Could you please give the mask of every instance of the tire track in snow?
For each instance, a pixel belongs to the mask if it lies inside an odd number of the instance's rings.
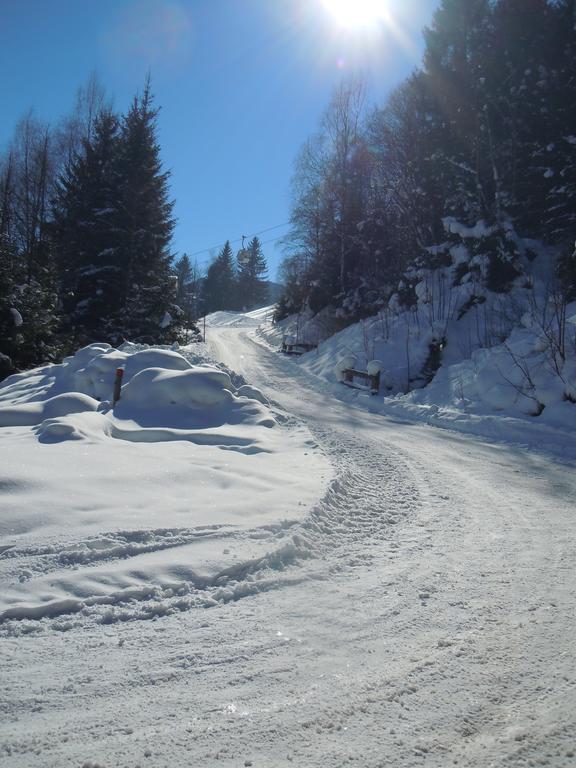
[[[310,579],[325,579],[336,570],[351,566],[367,566],[370,562],[370,545],[391,537],[395,526],[418,504],[419,492],[404,464],[381,443],[370,443],[337,429],[315,426],[312,432],[335,466],[336,474],[325,495],[303,521],[238,532],[229,527],[212,526],[199,529],[162,529],[111,533],[61,546],[15,549],[5,553],[22,575],[23,583],[39,574],[54,583],[65,582],[71,568],[78,581],[98,575],[97,569],[103,562],[128,561],[131,571],[145,573],[145,558],[153,553],[174,549],[176,562],[183,562],[177,551],[207,539],[224,539],[231,542],[258,540],[265,546],[264,554],[222,569],[209,577],[188,572],[180,579],[173,579],[168,586],[155,582],[154,578],[144,579],[144,583],[85,597],[73,596],[47,602],[34,608],[9,609],[0,616],[8,633],[15,630],[10,619],[57,619],[62,615],[83,612],[105,622],[150,617],[229,601]]]

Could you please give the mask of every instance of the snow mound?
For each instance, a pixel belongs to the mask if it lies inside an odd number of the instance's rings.
[[[145,369],[136,374],[122,389],[122,408],[132,405],[140,407],[179,405],[185,407],[208,408],[227,405],[233,400],[232,385],[229,375],[217,369],[199,368],[190,368],[186,371],[171,371],[156,367]]]
[[[105,345],[91,345],[61,363],[19,374],[0,386],[0,425],[18,428],[0,429],[0,484],[5,500],[0,520],[1,554],[10,549],[11,558],[0,558],[0,633],[12,631],[11,622],[47,622],[63,615],[95,611],[104,623],[117,611],[127,618],[138,616],[158,599],[181,601],[185,609],[208,598],[213,604],[228,599],[227,582],[233,583],[231,598],[254,585],[243,582],[257,563],[265,571],[288,564],[292,524],[304,518],[331,476],[330,466],[307,429],[299,425],[278,423],[263,393],[249,385],[237,386],[230,374],[190,352],[188,359],[174,350],[123,345],[119,350]],[[112,406],[110,400],[117,366],[125,371],[119,400]],[[207,598],[202,591],[209,588],[214,596]]]
[[[112,436],[112,422],[103,413],[93,412],[92,413],[70,414],[64,417],[47,418],[37,425],[35,432],[41,442],[59,442],[65,440],[94,440]]]
[[[58,365],[50,365],[10,376],[3,381],[0,390],[0,402],[38,402],[62,393],[79,392],[101,401],[112,399],[116,369],[124,368],[123,384],[127,383],[138,373],[145,369],[154,367],[177,371],[190,369],[192,365],[184,356],[173,350],[156,348],[142,349],[136,345],[125,343],[121,349],[112,348],[109,344],[95,343],[81,349]]]
[[[96,411],[99,405],[98,401],[87,395],[77,392],[57,395],[44,401],[0,407],[0,427],[13,426],[34,426],[47,419],[78,413]]]
[[[266,450],[254,436],[246,437],[233,430],[220,430],[225,425],[273,428],[276,424],[263,393],[245,384],[237,394],[228,373],[205,364],[194,366],[177,351],[162,349],[139,349],[131,346],[119,351],[104,344],[94,344],[80,350],[44,376],[45,386],[43,390],[35,386],[43,369],[23,374],[8,383],[4,394],[12,392],[18,395],[17,400],[0,407],[0,426],[36,426],[35,434],[41,442],[56,442],[70,440],[114,438],[138,442],[158,442],[180,440],[250,451]],[[120,366],[124,372],[120,401],[112,408],[106,398],[111,398],[116,372]],[[27,402],[24,394],[27,380],[33,400]],[[73,389],[50,397],[51,392],[67,388]],[[200,434],[211,429],[211,434]]]
[[[237,392],[237,396],[255,400],[265,405],[270,405],[269,401],[262,392],[261,390],[251,385],[244,385],[239,388]]]
[[[84,367],[77,369],[76,364],[72,360],[72,367],[74,371],[74,384],[79,390],[84,391],[99,399],[106,399],[111,396],[116,369],[120,367],[124,368],[124,383],[128,382],[135,376],[146,369],[157,368],[180,371],[188,369],[192,366],[184,357],[175,351],[156,349],[143,350],[132,353],[124,351],[110,349],[101,354],[97,354],[90,359]]]

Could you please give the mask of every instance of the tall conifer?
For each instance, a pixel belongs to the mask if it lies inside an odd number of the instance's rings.
[[[238,308],[238,299],[236,275],[234,265],[232,251],[229,241],[227,241],[218,256],[209,267],[204,285],[205,310],[207,313],[222,310],[234,310]]]
[[[243,261],[238,263],[238,295],[241,308],[246,310],[264,305],[268,299],[268,287],[266,283],[267,273],[267,265],[259,239],[256,235],[250,242],[246,250],[247,256]]]
[[[122,271],[119,261],[119,246],[117,224],[121,202],[120,195],[120,179],[117,166],[119,147],[118,118],[111,112],[105,109],[96,118],[92,136],[83,140],[81,151],[68,162],[56,185],[56,194],[53,206],[53,239],[61,275],[62,301],[68,324],[76,341],[82,343],[98,340],[112,340],[113,332],[108,319],[117,314],[121,306]]]
[[[118,263],[122,271],[122,284],[120,290],[122,308],[117,316],[112,319],[111,331],[115,331],[118,337],[152,342],[172,340],[177,310],[175,303],[175,282],[172,276],[170,243],[175,221],[172,215],[173,205],[168,196],[168,182],[170,173],[162,170],[159,145],[157,139],[157,121],[158,109],[153,106],[153,99],[148,78],[142,95],[135,98],[122,124],[120,149],[117,167],[120,181],[121,203],[117,218],[118,236]]]

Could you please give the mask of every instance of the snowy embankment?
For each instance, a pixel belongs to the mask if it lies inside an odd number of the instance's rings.
[[[573,436],[576,424],[576,303],[561,309],[566,318],[559,338],[554,326],[559,319],[551,313],[546,320],[544,309],[529,297],[517,295],[512,298],[488,295],[485,302],[470,307],[463,313],[457,308],[466,298],[461,296],[446,299],[446,313],[442,320],[431,322],[429,304],[422,303],[410,311],[384,310],[378,315],[355,324],[319,342],[318,348],[294,359],[297,364],[324,381],[339,399],[355,403],[372,411],[500,441],[515,442],[576,456]],[[291,318],[276,325],[262,324],[254,338],[278,350],[284,337],[295,338],[297,325],[302,339],[323,337],[317,318]],[[341,384],[341,365],[367,370],[371,363],[382,371],[379,395],[373,397],[361,387],[349,388]]]
[[[249,312],[243,313],[231,311],[221,311],[215,312],[207,316],[206,320],[208,325],[214,327],[256,327],[271,320],[275,309],[275,305],[270,305]]]
[[[289,561],[297,549],[289,530],[319,496],[331,471],[308,431],[272,408],[260,391],[196,355],[199,344],[178,351],[126,345],[118,350],[94,343],[59,365],[53,365],[9,377],[0,386],[0,421],[2,512],[0,519],[0,627],[17,632],[38,630],[33,620],[81,612],[105,623],[139,614],[138,600],[147,600],[145,611],[164,613],[223,598],[227,590],[259,590],[249,575],[254,563]],[[111,400],[116,368],[125,370],[120,400],[113,406]]]

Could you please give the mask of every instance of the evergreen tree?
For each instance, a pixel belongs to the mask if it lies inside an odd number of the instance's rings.
[[[262,251],[259,239],[255,236],[250,242],[247,249],[242,249],[241,253],[246,254],[243,261],[238,260],[237,275],[237,293],[241,307],[244,311],[265,305],[268,299],[268,287],[266,283],[267,275],[267,263]]]
[[[117,213],[118,247],[116,259],[121,272],[121,284],[119,288],[121,310],[108,320],[109,337],[154,342],[170,341],[174,339],[179,311],[175,303],[176,285],[171,269],[170,243],[175,221],[172,215],[173,204],[168,198],[168,186],[169,172],[163,171],[160,156],[160,148],[156,139],[158,109],[154,107],[148,79],[142,96],[135,98],[128,113],[123,119],[117,168],[120,186],[121,206]]]
[[[439,221],[443,216],[453,216],[469,225],[489,215],[493,176],[490,161],[490,129],[485,124],[485,109],[488,90],[485,53],[489,52],[492,18],[489,0],[443,0],[434,17],[432,27],[426,31],[426,47],[422,83],[426,91],[427,107],[416,116],[427,135],[427,156],[428,174],[435,178],[437,187],[444,196],[443,208],[435,211],[434,233],[437,237]]]
[[[176,300],[179,306],[185,309],[189,303],[190,285],[193,279],[192,272],[192,267],[189,256],[187,254],[183,254],[183,256],[175,262],[174,269],[178,280],[176,296]]]
[[[183,254],[183,256],[175,262],[174,269],[178,280],[176,300],[177,304],[183,311],[188,324],[198,319],[200,312],[200,305],[203,300],[201,295],[202,289],[202,278],[200,269],[196,261],[192,262],[187,254]]]
[[[232,250],[228,240],[219,254],[208,269],[204,285],[204,299],[205,303],[204,312],[208,313],[221,310],[235,310],[238,306],[238,292]]]
[[[17,253],[14,243],[5,235],[0,235],[0,353],[8,357],[17,368],[25,368],[56,359],[61,352],[61,345],[54,331],[57,320],[57,284],[55,272],[45,265],[45,271],[37,277],[26,280],[26,262],[21,259]]]
[[[107,109],[96,117],[92,136],[83,140],[82,149],[66,166],[57,183],[53,209],[52,234],[61,276],[62,303],[66,318],[66,328],[78,343],[113,340],[109,319],[121,310],[123,278],[119,256],[118,220],[121,203],[120,194],[120,178],[117,167],[120,144],[117,117]]]
[[[17,287],[19,279],[23,279],[23,274],[19,274],[19,265],[14,246],[10,241],[6,232],[0,226],[0,354],[6,356],[10,361],[0,361],[0,380],[11,371],[11,362],[16,360],[18,356],[18,337],[21,318],[20,313],[16,306],[18,302],[17,295]]]

